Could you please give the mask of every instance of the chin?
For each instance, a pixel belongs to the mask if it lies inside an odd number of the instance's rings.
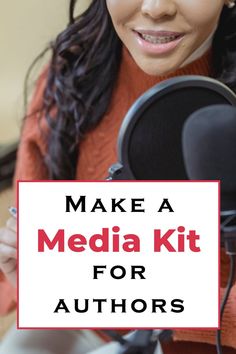
[[[165,68],[161,69],[160,68],[149,65],[150,66],[144,65],[139,65],[140,69],[146,73],[147,74],[151,76],[162,76],[167,75],[176,70],[176,68],[172,68],[170,69],[169,67],[164,69]]]
[[[134,56],[134,59],[139,68],[148,75],[153,76],[162,76],[167,75],[177,70],[180,66],[181,65],[172,63],[172,65],[164,63],[164,65],[160,63],[160,64],[157,63],[158,59],[156,60],[152,58],[151,59],[149,58],[144,60],[140,60],[138,57],[137,60]],[[168,59],[162,59],[164,60],[168,63]]]

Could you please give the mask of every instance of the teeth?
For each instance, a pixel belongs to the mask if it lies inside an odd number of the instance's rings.
[[[157,38],[157,37],[151,35],[141,34],[141,37],[145,40],[151,43],[156,44],[160,44],[167,43],[176,39],[177,38],[176,36],[160,37]]]

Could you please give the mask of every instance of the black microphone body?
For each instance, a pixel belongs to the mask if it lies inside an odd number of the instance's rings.
[[[188,177],[193,180],[221,180],[221,241],[225,246],[227,254],[236,254],[236,108],[228,105],[213,105],[199,110],[192,114],[184,124],[182,138],[184,162]]]

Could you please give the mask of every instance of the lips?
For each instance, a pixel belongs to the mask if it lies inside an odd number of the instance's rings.
[[[136,29],[132,30],[136,44],[141,51],[146,55],[166,55],[177,48],[184,39],[185,37],[185,33],[176,32],[170,31],[158,31],[142,29]]]
[[[144,30],[134,30],[142,39],[148,42],[155,44],[161,44],[168,43],[172,41],[174,41],[182,37],[183,37],[184,34],[179,32],[166,31],[162,31]]]

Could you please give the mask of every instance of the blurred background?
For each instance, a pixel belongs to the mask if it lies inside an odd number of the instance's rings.
[[[30,0],[12,1],[0,0],[0,41],[1,45],[0,70],[0,145],[15,139],[18,137],[23,113],[23,90],[24,80],[28,68],[35,58],[55,37],[60,31],[64,29],[68,22],[68,16],[69,0]],[[80,12],[85,9],[90,0],[78,0],[78,5],[76,11]],[[39,71],[43,61],[36,67]],[[36,76],[36,70],[33,76]],[[44,62],[48,60],[47,57]]]
[[[1,47],[0,66],[0,162],[1,160],[0,170],[5,172],[4,167],[4,162],[7,166],[8,161],[1,159],[1,155],[5,155],[5,147],[10,144],[16,142],[19,138],[21,124],[24,113],[24,80],[28,69],[33,61],[37,56],[56,36],[60,32],[65,28],[68,22],[68,18],[69,0],[26,0],[14,1],[0,0],[0,41]],[[0,227],[4,225],[9,216],[8,207],[14,204],[14,195],[11,187],[5,188],[0,189]],[[15,311],[11,314],[0,318],[0,340],[9,327],[15,320]],[[39,62],[31,77],[29,90],[32,92],[34,83],[45,62],[47,62],[49,57],[47,56]],[[90,0],[78,0],[78,4],[76,10],[78,14],[87,8]],[[10,159],[9,154],[7,159]]]

